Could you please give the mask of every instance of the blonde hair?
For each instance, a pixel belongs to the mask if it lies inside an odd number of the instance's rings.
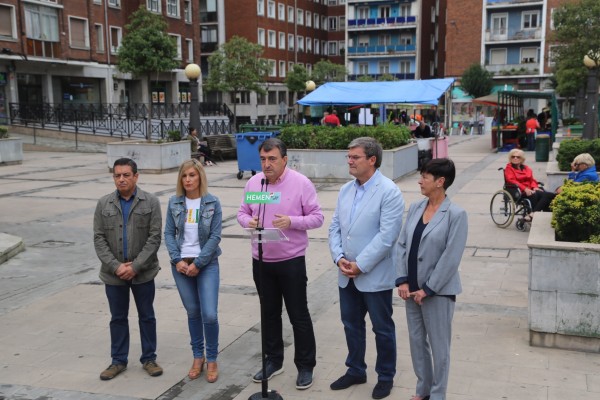
[[[580,164],[584,164],[590,167],[595,165],[595,161],[593,157],[588,153],[583,153],[578,155],[574,158],[573,163]]]
[[[508,153],[508,161],[510,164],[512,156],[516,156],[515,155],[520,157],[522,161],[525,161],[525,154],[522,150],[515,148]]]
[[[200,179],[199,192],[200,197],[205,196],[208,192],[208,187],[206,175],[205,171],[202,165],[198,160],[194,159],[190,159],[182,163],[179,169],[176,188],[176,196],[184,196],[186,193],[182,183],[182,174],[190,168],[195,168],[199,175]]]

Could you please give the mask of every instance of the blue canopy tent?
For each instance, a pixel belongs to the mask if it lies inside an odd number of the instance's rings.
[[[308,106],[319,105],[345,105],[390,103],[399,104],[411,104],[438,105],[440,98],[451,86],[454,81],[453,77],[443,79],[415,80],[376,82],[329,82],[322,85],[315,90],[298,101],[299,104]]]

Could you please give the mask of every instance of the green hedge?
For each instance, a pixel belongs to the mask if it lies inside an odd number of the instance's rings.
[[[562,186],[561,194],[557,195],[552,204],[552,226],[555,230],[556,240],[562,241],[579,242],[600,243],[600,185],[597,183],[576,183],[569,181]]]
[[[357,126],[337,127],[306,125],[297,125],[286,127],[282,129],[279,137],[289,148],[300,149],[347,149],[348,144],[355,138],[367,136],[375,138],[380,143],[384,149],[391,149],[408,144],[411,137],[409,128],[402,125],[385,124],[376,126]]]
[[[1,126],[0,127],[0,138],[7,138],[8,136],[8,131],[7,127]]]
[[[561,141],[558,153],[556,157],[560,171],[571,171],[571,163],[576,156],[583,153],[589,153],[597,163],[600,162],[600,139],[589,140],[575,139]]]

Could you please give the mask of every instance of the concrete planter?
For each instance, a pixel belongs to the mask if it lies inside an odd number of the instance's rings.
[[[6,138],[4,139],[0,139],[0,165],[4,165],[21,164],[23,159],[23,150],[22,139],[18,138]]]
[[[591,352],[600,352],[600,245],[595,244],[555,241],[554,229],[550,225],[552,213],[536,213],[534,219],[528,241],[530,257],[529,272],[529,318],[530,344],[535,346],[550,347]]]
[[[560,171],[558,165],[558,161],[549,161],[546,168],[547,182],[545,182],[545,187],[546,191],[554,192],[556,189],[564,184],[565,179],[567,179],[569,172],[567,171]]]
[[[319,182],[345,182],[353,178],[348,172],[348,168],[345,156],[348,150],[325,150],[303,149],[288,149],[288,166],[300,172],[312,180]],[[397,179],[416,170],[418,166],[418,147],[414,142],[405,146],[383,151],[383,158],[380,170],[384,175],[393,180]]]
[[[107,161],[109,170],[111,170],[115,160],[124,157],[132,158],[138,165],[138,170],[148,173],[154,173],[159,174],[174,171],[178,169],[181,163],[191,158],[190,142],[186,140],[177,142],[153,143],[134,141],[113,142],[107,144]]]

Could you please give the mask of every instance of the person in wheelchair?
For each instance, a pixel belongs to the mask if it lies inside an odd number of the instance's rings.
[[[524,164],[525,158],[525,153],[519,149],[512,149],[508,155],[508,162],[504,170],[505,185],[514,185],[518,188],[522,196],[529,200],[533,211],[528,215],[524,217],[524,221],[531,222],[534,212],[541,211],[550,211],[550,205],[555,196],[554,193],[544,191],[534,177],[531,168]]]

